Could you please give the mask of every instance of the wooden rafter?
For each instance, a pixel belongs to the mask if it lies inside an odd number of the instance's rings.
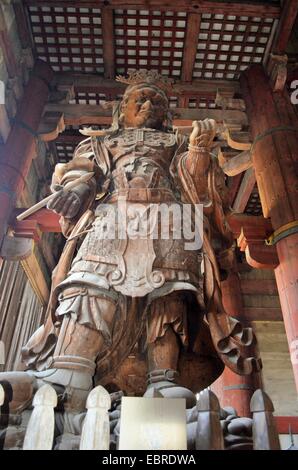
[[[197,50],[197,46],[198,38],[200,30],[201,16],[200,14],[193,13],[189,13],[187,19],[187,25],[185,41],[184,46],[183,60],[181,76],[182,81],[186,82],[190,82],[192,80],[193,72]]]
[[[241,2],[223,2],[207,0],[202,0],[198,1],[192,0],[180,0],[178,3],[171,0],[136,0],[132,1],[124,0],[111,0],[108,2],[105,0],[81,0],[75,4],[79,4],[83,7],[107,7],[114,9],[150,9],[159,10],[184,11],[198,13],[232,14],[236,15],[255,16],[264,17],[268,16],[276,18],[280,17],[280,7],[273,3],[264,2],[264,3],[250,1],[245,3]],[[74,5],[73,0],[25,0],[25,5],[37,5],[48,6],[69,7]]]
[[[113,10],[105,8],[101,9],[101,23],[103,39],[103,49],[104,71],[104,77],[108,79],[113,79],[115,76],[115,58],[114,35],[114,29]]]
[[[55,73],[55,81],[58,87],[61,86],[73,86],[75,90],[97,93],[101,93],[115,96],[123,93],[126,87],[125,85],[114,80],[101,77],[94,74],[86,74],[63,72]],[[213,95],[216,97],[217,90],[220,89],[227,96],[233,97],[232,96],[240,91],[240,86],[238,81],[220,80],[205,80],[194,80],[190,83],[186,83],[185,81],[176,81],[173,87],[173,95],[177,94],[181,94],[189,96],[206,95]]]
[[[76,125],[92,125],[107,126],[111,125],[112,119],[112,110],[101,106],[92,105],[68,104],[47,104],[43,118],[39,128],[39,133],[42,139],[46,141],[55,140],[59,134],[65,129],[65,126]],[[180,127],[183,133],[183,127],[190,128],[194,120],[202,120],[209,118],[216,120],[218,123],[223,124],[223,120],[222,111],[217,109],[197,109],[175,108],[173,112],[173,126]],[[228,126],[235,128],[240,128],[247,125],[247,118],[245,112],[230,110],[226,112],[224,119]]]
[[[229,199],[231,208],[235,199],[239,188],[241,183],[242,175],[243,174],[239,174],[233,177],[229,178],[228,179],[229,195]]]
[[[244,174],[236,197],[233,206],[233,210],[240,213],[244,211],[256,182],[255,174],[253,168],[249,168]]]

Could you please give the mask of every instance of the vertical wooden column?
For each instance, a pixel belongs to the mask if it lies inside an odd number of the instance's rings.
[[[48,98],[49,88],[49,84],[53,75],[52,69],[48,65],[41,61],[37,61],[27,85],[25,89],[23,97],[18,107],[18,111],[12,128],[5,145],[1,148],[0,159],[0,246],[7,229],[8,219],[18,196],[24,188],[25,179],[35,154],[35,144],[38,128],[44,107]]]
[[[225,367],[224,371],[220,377],[212,384],[212,389],[218,397],[221,407],[230,406],[236,410],[239,416],[244,416],[248,417],[251,415],[250,408],[250,401],[253,394],[257,387],[257,378],[256,374],[248,376],[241,376],[233,372],[227,367]],[[239,274],[233,270],[229,274],[226,280],[221,283],[222,295],[224,307],[227,313],[245,324],[245,320],[243,317],[243,306],[240,282]]]
[[[244,72],[241,78],[241,85],[246,104],[252,135],[254,141],[252,155],[264,216],[271,218],[279,261],[279,265],[275,271],[277,284],[296,384],[298,391],[298,232],[298,114],[291,102],[287,90],[275,92],[271,90],[267,76],[261,66],[254,66]]]
[[[277,250],[279,261],[279,266],[275,269],[275,273],[279,295],[285,326],[289,346],[289,350],[291,358],[296,386],[298,392],[298,232],[285,238],[277,243]]]

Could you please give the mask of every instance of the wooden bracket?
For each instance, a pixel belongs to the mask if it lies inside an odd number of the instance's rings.
[[[15,221],[13,228],[14,236],[18,238],[25,238],[32,239],[36,242],[40,242],[39,241],[41,237],[41,230],[40,230],[38,222],[35,220],[26,220],[28,219],[20,221]]]
[[[222,134],[226,141],[229,146],[230,147],[237,150],[247,151],[251,149],[252,144],[249,142],[238,142],[231,137],[229,126],[224,123],[224,128],[222,132]]]
[[[25,211],[25,209],[18,208],[14,210],[13,218],[13,222],[10,223],[17,237],[18,236],[22,236],[23,233],[28,233],[28,238],[32,238],[38,242],[38,236],[40,239],[40,232],[61,232],[61,227],[59,223],[59,215],[51,210],[44,208],[40,209],[33,214],[29,215],[25,220],[19,221],[15,220],[18,215]]]
[[[217,89],[215,104],[220,107],[224,110],[231,109],[242,111],[245,111],[246,109],[245,103],[243,99],[239,99],[231,98],[230,94],[225,92],[224,90]]]
[[[41,140],[46,142],[55,140],[59,135],[59,134],[65,130],[65,125],[64,114],[61,112],[50,111],[46,111],[42,118],[38,131],[39,136]]]
[[[3,259],[11,261],[22,260],[26,259],[32,254],[34,245],[34,240],[31,238],[20,238],[9,236],[5,236],[0,250],[0,255]]]
[[[268,64],[267,69],[270,79],[270,83],[273,91],[276,92],[283,90],[287,80],[287,65],[288,59],[287,55],[277,55],[270,53],[269,60]]]
[[[275,246],[268,246],[265,244],[264,233],[258,233],[257,227],[254,228],[254,231],[249,230],[242,227],[241,232],[237,240],[237,244],[241,251],[245,252],[246,260],[249,265],[255,268],[262,269],[274,269],[278,266],[279,262],[277,252]]]
[[[274,269],[279,263],[275,246],[268,246],[265,244],[265,240],[272,231],[271,221],[261,216],[253,216],[232,212],[227,217],[228,223],[234,235],[237,240],[237,244],[241,251],[245,252],[247,262],[251,267],[262,269]]]
[[[225,159],[222,153],[221,149],[219,149],[218,160],[219,158],[219,163],[224,173],[229,176],[235,176],[243,172],[252,167],[252,160],[250,151],[244,151],[232,157]]]

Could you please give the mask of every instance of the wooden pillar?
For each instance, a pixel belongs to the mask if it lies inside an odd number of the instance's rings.
[[[18,109],[13,126],[6,142],[1,149],[0,158],[0,246],[7,229],[8,221],[16,200],[23,190],[26,176],[30,167],[32,160],[36,154],[35,145],[37,135],[36,133],[40,122],[44,107],[48,99],[49,85],[53,75],[52,69],[46,64],[40,60],[36,63],[24,92],[23,98],[19,104]]]
[[[287,90],[275,92],[271,90],[266,74],[261,66],[253,66],[242,74],[241,81],[242,92],[244,96],[251,128],[253,142],[252,156],[264,217],[270,218],[274,232],[272,241],[276,246],[280,265],[275,269],[276,278],[288,342],[296,384],[298,391],[298,168],[297,164],[298,150],[298,114],[291,102]]]
[[[298,391],[298,235],[297,233],[280,240],[277,244],[277,251],[279,259],[279,266],[275,269],[275,273],[279,295],[288,341],[291,359],[297,391]]]
[[[230,406],[236,410],[239,416],[243,416],[250,417],[250,401],[253,394],[257,387],[257,375],[255,374],[248,376],[241,376],[233,372],[227,367],[225,367],[224,371],[220,377],[212,384],[212,389],[218,397],[221,407]],[[245,323],[245,319],[243,315],[243,306],[240,282],[239,274],[235,271],[231,271],[226,280],[221,283],[222,295],[223,302],[226,312],[231,316]]]

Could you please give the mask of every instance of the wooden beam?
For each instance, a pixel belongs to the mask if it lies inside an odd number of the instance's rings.
[[[39,129],[39,134],[42,139],[47,141],[56,139],[60,132],[64,130],[65,126],[70,125],[82,125],[87,124],[106,125],[110,125],[112,121],[112,110],[99,105],[65,104],[56,104],[48,103],[45,108],[45,113]],[[173,125],[178,126],[186,126],[191,127],[193,120],[202,120],[209,118],[216,120],[219,123],[223,123],[223,116],[221,110],[213,109],[201,109],[175,108],[173,111]],[[224,120],[227,125],[239,127],[247,125],[247,119],[246,114],[240,111],[236,111],[230,110],[225,113]]]
[[[102,8],[101,13],[101,22],[103,41],[103,49],[104,71],[104,77],[108,79],[113,79],[115,76],[115,54],[114,27],[113,10],[105,8]]]
[[[265,279],[260,281],[259,279],[241,279],[241,290],[242,294],[247,295],[278,295],[277,287],[276,283],[274,279]]]
[[[229,178],[228,179],[229,197],[229,201],[231,208],[233,205],[233,203],[237,194],[241,183],[242,175],[243,174],[239,174],[233,177]]]
[[[256,321],[282,321],[283,319],[281,309],[277,307],[269,307],[271,308],[265,307],[245,307],[244,310],[244,315],[245,319],[249,322]]]
[[[233,210],[240,213],[244,212],[245,209],[253,189],[255,185],[256,181],[254,170],[253,168],[249,168],[244,174],[242,181],[233,205]]]
[[[59,223],[59,215],[51,210],[44,208],[39,210],[33,214],[27,217],[24,221],[16,222],[16,216],[22,213],[27,208],[17,208],[14,212],[12,218],[11,224],[13,229],[17,227],[22,228],[22,222],[36,222],[41,232],[61,232],[61,227]],[[34,238],[34,232],[32,232],[32,238]],[[31,227],[35,230],[34,226]],[[29,225],[26,226],[29,227]]]
[[[56,143],[62,143],[76,145],[86,137],[81,134],[73,134],[61,133],[63,134],[59,134],[58,139],[57,137]]]
[[[65,72],[55,72],[55,80],[58,88],[62,86],[64,90],[67,86],[71,87],[73,86],[76,91],[110,94],[115,96],[123,93],[126,87],[125,84],[93,74],[85,74]],[[181,94],[189,96],[192,96],[208,94],[208,96],[213,95],[215,100],[217,91],[219,89],[225,93],[225,96],[229,96],[232,98],[235,94],[240,92],[240,86],[238,81],[218,80],[208,80],[198,79],[188,83],[183,81],[179,81],[174,84],[172,95]]]
[[[41,269],[38,261],[36,256],[33,252],[29,257],[24,260],[20,261],[23,268],[34,291],[37,295],[43,305],[47,305],[49,297],[49,289],[43,273]]]
[[[285,54],[287,46],[293,27],[295,23],[298,12],[298,0],[285,0],[282,9],[281,15],[272,49],[275,54]]]
[[[251,1],[243,3],[238,2],[202,0],[198,1],[190,0],[180,0],[178,3],[171,0],[136,0],[132,1],[126,0],[109,0],[109,3],[105,0],[80,0],[80,6],[93,7],[97,8],[109,5],[109,8],[128,9],[158,10],[183,11],[201,13],[227,14],[264,17],[279,18],[281,10],[279,6],[274,3],[268,2],[263,3]],[[25,5],[35,5],[50,6],[67,7],[74,6],[73,0],[24,0]]]
[[[228,159],[221,167],[224,173],[229,176],[235,176],[247,170],[252,167],[252,163],[251,152],[249,151],[244,151],[237,155]]]
[[[198,40],[199,34],[200,33],[201,15],[196,13],[189,13],[187,17],[187,23],[185,39],[184,46],[183,61],[182,66],[181,77],[182,81],[189,82],[192,80],[194,66],[196,57]]]

